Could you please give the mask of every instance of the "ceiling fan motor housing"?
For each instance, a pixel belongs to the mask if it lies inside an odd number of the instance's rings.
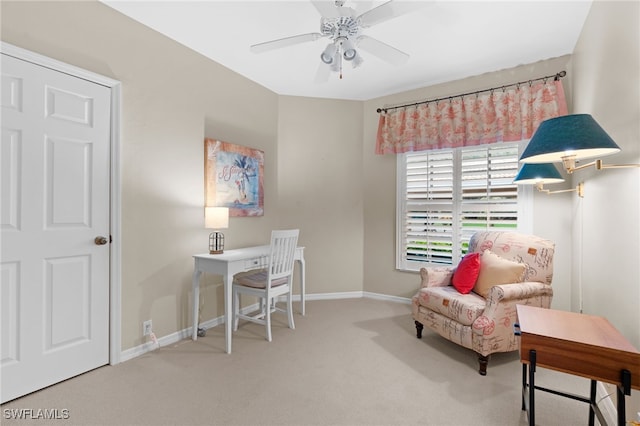
[[[323,36],[326,36],[335,41],[339,38],[345,38],[356,37],[359,35],[361,27],[359,20],[351,16],[341,16],[336,18],[322,18],[320,31]]]

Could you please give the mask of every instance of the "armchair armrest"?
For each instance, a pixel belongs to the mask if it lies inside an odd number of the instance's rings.
[[[553,295],[553,291],[551,285],[533,281],[529,282],[497,285],[490,289],[487,299],[487,309],[490,305],[494,305],[501,302],[515,299],[520,300],[542,295]]]
[[[453,274],[455,268],[451,267],[431,267],[427,268],[420,268],[421,284],[421,288],[430,287],[444,287],[450,285]]]
[[[492,287],[486,300],[486,306],[484,312],[474,323],[472,327],[473,332],[486,335],[493,334],[497,324],[500,324],[501,332],[512,333],[512,325],[516,322],[517,316],[515,305],[520,304],[526,304],[540,307],[549,308],[553,295],[553,290],[551,285],[538,282],[522,282],[524,283],[505,284]]]

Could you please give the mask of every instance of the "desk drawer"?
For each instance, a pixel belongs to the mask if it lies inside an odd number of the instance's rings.
[[[251,259],[245,261],[244,269],[247,270],[266,268],[268,264],[268,258],[269,257],[265,256],[263,257]]]

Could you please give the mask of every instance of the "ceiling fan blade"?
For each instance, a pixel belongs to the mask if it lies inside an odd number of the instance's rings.
[[[323,35],[319,33],[308,33],[306,34],[302,34],[260,43],[250,46],[250,51],[254,53],[260,53],[285,47],[298,44],[317,40],[323,37]]]
[[[430,2],[416,1],[405,1],[397,2],[391,0],[366,12],[362,13],[359,17],[362,27],[366,28],[405,14],[415,11],[427,5]]]
[[[389,45],[369,36],[361,35],[357,40],[357,46],[381,59],[394,65],[400,65],[405,63],[409,60],[409,55]]]
[[[372,7],[373,0],[368,0],[366,1],[358,1],[358,3],[355,7],[356,16],[360,16],[367,11],[369,11]]]
[[[311,0],[311,2],[318,11],[322,17],[329,18],[335,18],[340,16],[338,8],[333,1],[321,0]]]

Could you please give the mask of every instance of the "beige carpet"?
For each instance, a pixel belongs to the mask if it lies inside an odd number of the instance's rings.
[[[521,367],[517,353],[492,355],[486,378],[477,374],[476,355],[426,330],[421,340],[417,340],[409,305],[370,299],[308,301],[306,317],[295,315],[296,330],[287,329],[284,315],[276,315],[271,344],[264,339],[264,328],[246,322],[234,336],[232,355],[224,354],[224,331],[222,327],[212,328],[196,342],[185,340],[115,366],[106,366],[3,405],[1,425],[374,425],[527,425],[526,415],[521,409]],[[589,407],[583,403],[537,391],[536,423],[540,425],[586,425]],[[538,368],[537,385],[588,396],[589,380]],[[11,414],[22,409],[49,409],[68,414],[68,420],[13,420]]]

